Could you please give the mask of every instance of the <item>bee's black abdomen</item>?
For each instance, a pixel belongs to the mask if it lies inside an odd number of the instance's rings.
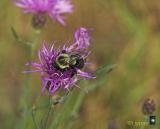
[[[76,55],[71,55],[71,60],[70,64],[71,68],[77,68],[82,69],[84,66],[85,61],[84,60],[79,54],[74,54]]]
[[[82,69],[84,66],[85,62],[83,58],[79,58],[81,59],[78,59],[75,66],[80,69]]]

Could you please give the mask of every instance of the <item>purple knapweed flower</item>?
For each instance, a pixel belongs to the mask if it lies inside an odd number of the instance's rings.
[[[37,16],[38,15],[43,16],[41,15],[45,16],[45,14],[48,14],[52,19],[57,21],[63,25],[65,25],[65,21],[64,23],[65,17],[64,18],[63,14],[68,13],[72,13],[73,9],[73,5],[72,5],[70,0],[16,0],[16,2],[15,2],[17,6],[23,9],[24,9],[25,14],[26,13],[30,13],[34,14],[33,17],[33,18]],[[42,19],[41,17],[40,21]],[[39,21],[39,20],[40,19],[36,20]],[[32,23],[34,21],[33,19]]]
[[[58,89],[62,88],[68,90],[72,87],[74,86],[78,87],[76,84],[77,81],[83,79],[87,79],[96,78],[89,73],[83,71],[83,68],[89,63],[86,61],[87,57],[90,53],[87,49],[88,46],[84,47],[84,46],[79,44],[77,45],[78,40],[81,38],[88,38],[89,36],[86,31],[87,37],[86,37],[83,35],[76,35],[77,31],[78,31],[82,28],[79,28],[75,33],[77,41],[72,44],[72,45],[68,47],[67,48],[65,44],[61,49],[54,49],[54,45],[51,46],[51,48],[47,48],[44,43],[43,46],[41,50],[40,49],[38,54],[39,56],[40,63],[27,63],[27,65],[35,66],[36,70],[26,71],[26,73],[35,72],[41,72],[41,76],[44,86],[42,90],[43,93],[46,88],[48,90],[50,94],[51,94],[55,93]],[[86,29],[84,28],[86,30],[88,30]]]

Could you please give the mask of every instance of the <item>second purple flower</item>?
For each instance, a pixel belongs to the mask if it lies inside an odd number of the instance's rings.
[[[52,19],[57,21],[63,25],[65,25],[65,17],[62,15],[65,13],[72,13],[73,9],[73,5],[71,4],[70,0],[16,0],[16,5],[24,10],[25,13],[32,13],[33,15],[32,23],[33,25],[37,25],[39,27],[43,26],[44,22],[45,24],[46,19],[45,15],[48,14]],[[40,25],[37,24],[39,23]]]

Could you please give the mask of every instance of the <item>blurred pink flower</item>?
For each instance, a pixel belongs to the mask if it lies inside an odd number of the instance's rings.
[[[63,25],[65,25],[65,17],[61,14],[68,13],[72,13],[73,11],[73,5],[72,5],[70,0],[18,0],[15,2],[17,6],[25,10],[23,11],[26,13],[41,14],[45,14],[45,13],[49,15],[52,19],[57,21]]]

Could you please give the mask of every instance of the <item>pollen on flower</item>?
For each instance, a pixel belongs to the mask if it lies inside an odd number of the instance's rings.
[[[34,67],[38,69],[37,70],[29,71],[27,72],[41,72],[41,75],[42,81],[44,85],[42,89],[42,93],[43,92],[46,90],[51,94],[55,93],[57,91],[61,88],[65,90],[69,91],[71,87],[76,86],[77,86],[76,83],[78,80],[85,79],[91,79],[95,78],[90,73],[86,72],[83,71],[83,67],[85,67],[87,59],[87,56],[88,58],[90,52],[86,49],[88,48],[86,46],[84,50],[84,47],[77,46],[77,41],[73,43],[68,47],[67,48],[65,44],[61,49],[55,49],[52,44],[52,46],[48,48],[43,43],[42,49],[39,50],[39,57],[40,63],[30,63],[28,64]]]

